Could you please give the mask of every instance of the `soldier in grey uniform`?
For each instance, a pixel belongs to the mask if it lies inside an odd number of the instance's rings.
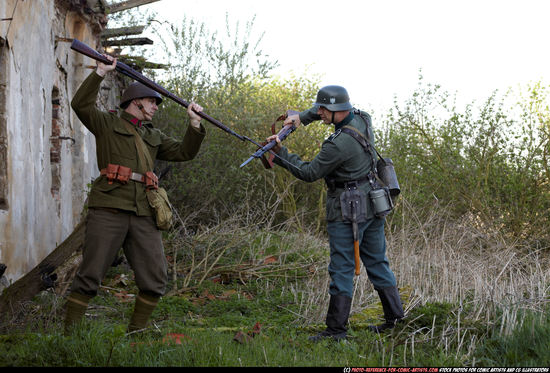
[[[327,329],[309,338],[315,341],[328,337],[338,340],[347,338],[347,324],[352,302],[354,271],[354,239],[351,222],[343,220],[340,199],[347,183],[353,182],[367,197],[372,186],[369,180],[373,171],[373,155],[365,151],[356,139],[341,130],[346,127],[366,135],[374,148],[371,119],[368,114],[354,109],[350,103],[347,91],[342,86],[326,86],[319,90],[314,106],[310,109],[287,118],[285,124],[292,123],[305,125],[320,119],[326,124],[334,124],[335,132],[323,142],[321,150],[312,161],[306,162],[280,145],[280,141],[276,135],[269,137],[268,141],[277,140],[278,144],[273,150],[285,161],[275,158],[273,162],[285,168],[300,180],[312,182],[324,177],[328,187],[326,207],[327,227],[330,245],[330,262],[328,269],[331,279],[329,290],[330,298],[326,321]],[[357,225],[357,237],[359,242],[360,258],[366,269],[369,278],[380,297],[384,312],[385,323],[369,327],[373,332],[380,332],[392,328],[404,315],[395,277],[389,266],[386,254],[386,244],[384,230],[385,219],[375,217],[371,204],[366,200],[365,219]]]

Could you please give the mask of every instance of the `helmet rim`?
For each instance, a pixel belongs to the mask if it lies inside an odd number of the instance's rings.
[[[163,100],[160,94],[150,88],[139,82],[135,82],[130,84],[123,93],[121,100],[120,107],[126,109],[129,105],[131,101],[135,99],[148,98],[148,97],[156,99],[156,105],[160,105]]]
[[[349,95],[347,91],[344,87],[336,85],[330,85],[321,88],[317,94],[316,102],[313,104],[315,108],[323,107],[330,111],[340,111],[351,110],[353,107],[349,101]]]

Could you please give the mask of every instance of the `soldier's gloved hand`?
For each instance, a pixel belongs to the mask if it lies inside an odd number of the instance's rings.
[[[276,143],[276,144],[272,149],[275,153],[279,153],[281,149],[281,142],[278,136],[279,135],[273,135],[269,137],[266,140],[268,143],[275,139]]]
[[[295,124],[293,125],[297,128],[300,126],[301,122],[299,116],[299,114],[294,114],[296,115],[291,115],[286,118],[283,124],[283,126],[289,124]]]
[[[190,119],[191,125],[197,129],[201,128],[200,127],[200,125],[201,117],[196,113],[204,111],[203,110],[203,108],[199,105],[193,102],[191,102],[188,107],[187,110],[188,115]]]
[[[99,76],[103,77],[109,72],[115,70],[117,62],[117,59],[112,57],[113,56],[103,55],[109,60],[114,62],[110,65],[105,64],[101,62],[97,61],[97,67],[96,72]]]

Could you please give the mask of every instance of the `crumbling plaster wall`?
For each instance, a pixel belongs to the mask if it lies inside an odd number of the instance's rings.
[[[0,165],[7,168],[6,203],[0,210],[0,262],[7,265],[6,277],[11,281],[15,281],[33,268],[72,232],[75,225],[80,221],[89,182],[98,175],[95,152],[95,139],[81,124],[70,107],[70,101],[79,85],[92,70],[89,66],[96,66],[94,61],[71,50],[67,38],[76,38],[93,47],[98,46],[101,27],[95,18],[73,7],[74,2],[65,0],[1,0],[0,7],[2,18],[10,17],[15,8],[12,21],[0,22],[0,35],[5,41],[3,57],[4,78],[5,88],[5,103],[2,115],[7,137],[7,154],[6,165]],[[102,101],[109,108],[114,108],[118,91],[109,88],[112,83],[106,82],[102,89]]]

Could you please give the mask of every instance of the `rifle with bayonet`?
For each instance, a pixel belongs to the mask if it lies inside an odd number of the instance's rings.
[[[271,149],[277,144],[276,140],[272,140],[272,141],[264,143],[262,145],[252,156],[240,165],[241,169],[243,167],[255,158],[259,158],[262,162],[265,168],[269,169],[273,167],[272,159],[276,156],[285,162],[287,161],[277,156]],[[281,142],[297,128],[293,123],[289,123],[291,124],[284,125],[282,129],[277,133],[277,135]],[[296,111],[289,110],[284,114],[277,118],[275,122],[271,125],[272,134],[275,134],[275,127],[277,121],[281,121],[285,119],[289,116],[295,114],[299,113]],[[265,159],[265,153],[269,152],[270,154],[269,158]]]
[[[265,159],[264,154],[270,152],[270,158],[279,157],[271,150],[276,144],[276,140],[261,144],[253,140],[248,137],[235,132],[218,120],[201,111],[196,113],[202,118],[219,128],[243,141],[248,141],[260,148],[255,152],[251,158],[241,165],[242,167],[255,158],[260,158],[266,168],[272,168],[272,162]],[[116,70],[132,79],[141,83],[162,95],[187,108],[190,104],[143,75],[129,66],[117,60]],[[108,59],[103,55],[77,39],[73,39],[71,45],[71,49],[107,65],[114,63]],[[297,128],[293,125],[285,125],[279,133],[279,137],[281,141]],[[277,120],[285,119],[288,113],[280,117]],[[287,162],[283,158],[282,162]]]

